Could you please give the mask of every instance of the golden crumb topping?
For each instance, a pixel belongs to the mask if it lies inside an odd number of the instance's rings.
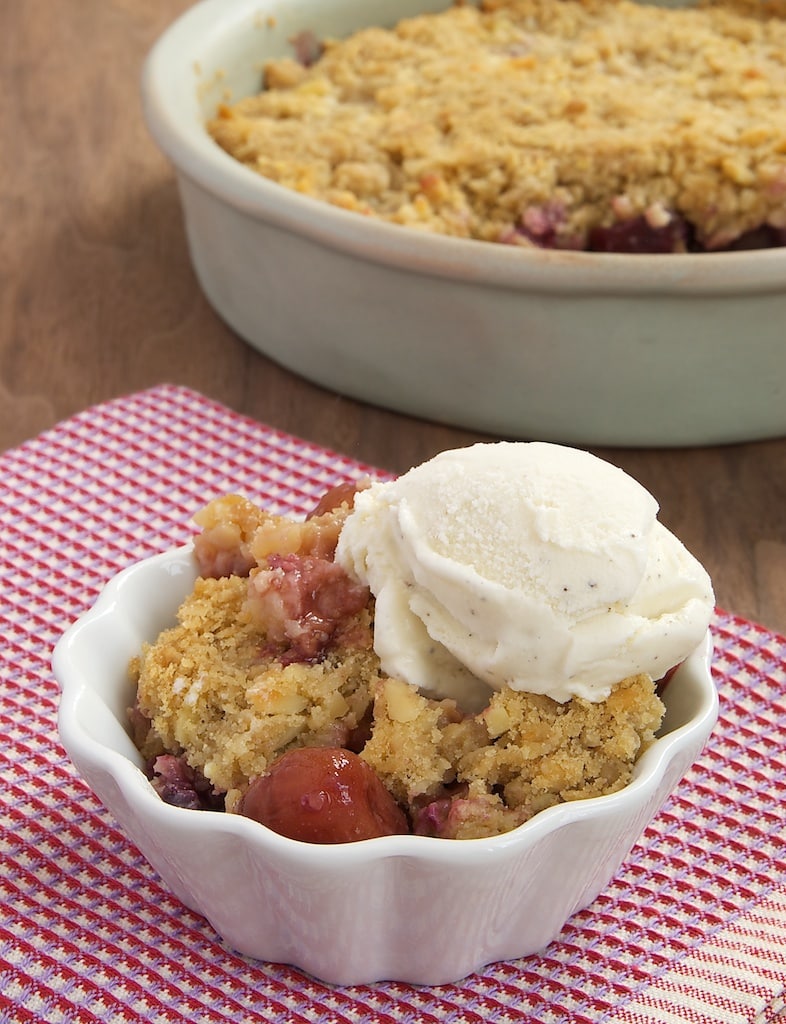
[[[664,228],[676,217],[690,225],[701,248],[719,248],[764,225],[786,229],[786,25],[782,0],[737,0],[675,10],[620,0],[488,0],[479,8],[465,3],[441,13],[406,19],[393,29],[367,28],[344,40],[326,40],[321,57],[307,68],[289,57],[267,64],[263,93],[221,108],[208,127],[215,140],[230,154],[272,181],[343,208],[397,223],[464,238],[585,249],[592,230],[640,218],[652,229]]]

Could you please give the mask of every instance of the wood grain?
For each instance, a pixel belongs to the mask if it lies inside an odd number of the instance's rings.
[[[139,103],[139,78],[145,54],[163,28],[191,4],[186,0],[28,0],[0,4],[3,105],[0,140],[5,157],[0,166],[0,449],[10,448],[89,405],[166,381],[193,387],[238,411],[371,464],[401,472],[442,449],[481,439],[473,433],[411,419],[332,394],[282,369],[244,345],[213,313],[197,286],[189,261],[172,171],[147,135]],[[786,439],[753,444],[673,451],[598,450],[642,481],[659,498],[662,519],[705,564],[714,579],[719,606],[786,634]]]

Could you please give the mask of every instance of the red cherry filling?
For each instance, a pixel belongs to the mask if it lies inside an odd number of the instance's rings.
[[[680,662],[669,669],[655,684],[656,692],[659,697],[663,695],[663,693],[674,675],[684,662]]]
[[[267,774],[255,780],[243,796],[238,811],[286,837],[310,843],[335,844],[410,832],[406,816],[371,767],[357,755],[346,749],[309,747],[290,750],[274,762]]]

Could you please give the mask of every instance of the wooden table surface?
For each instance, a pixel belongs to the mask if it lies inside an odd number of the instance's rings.
[[[28,0],[0,4],[3,112],[0,122],[0,210],[0,449],[8,449],[91,404],[164,382],[183,384],[269,424],[380,467],[402,471],[441,450],[477,440],[479,435],[400,416],[328,393],[277,367],[247,346],[216,317],[198,288],[189,261],[172,170],[147,135],[139,107],[139,74],[145,52],[165,26],[190,4],[185,0]],[[637,477],[659,499],[662,519],[704,563],[713,577],[719,606],[786,634],[786,439],[733,446],[685,450],[595,450]]]

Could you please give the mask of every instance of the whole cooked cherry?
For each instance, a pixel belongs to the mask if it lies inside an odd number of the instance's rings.
[[[312,747],[291,750],[276,760],[267,773],[254,781],[244,795],[238,808],[239,812],[289,838],[311,843],[335,844],[409,832],[407,818],[372,768],[357,755],[346,749]]]

